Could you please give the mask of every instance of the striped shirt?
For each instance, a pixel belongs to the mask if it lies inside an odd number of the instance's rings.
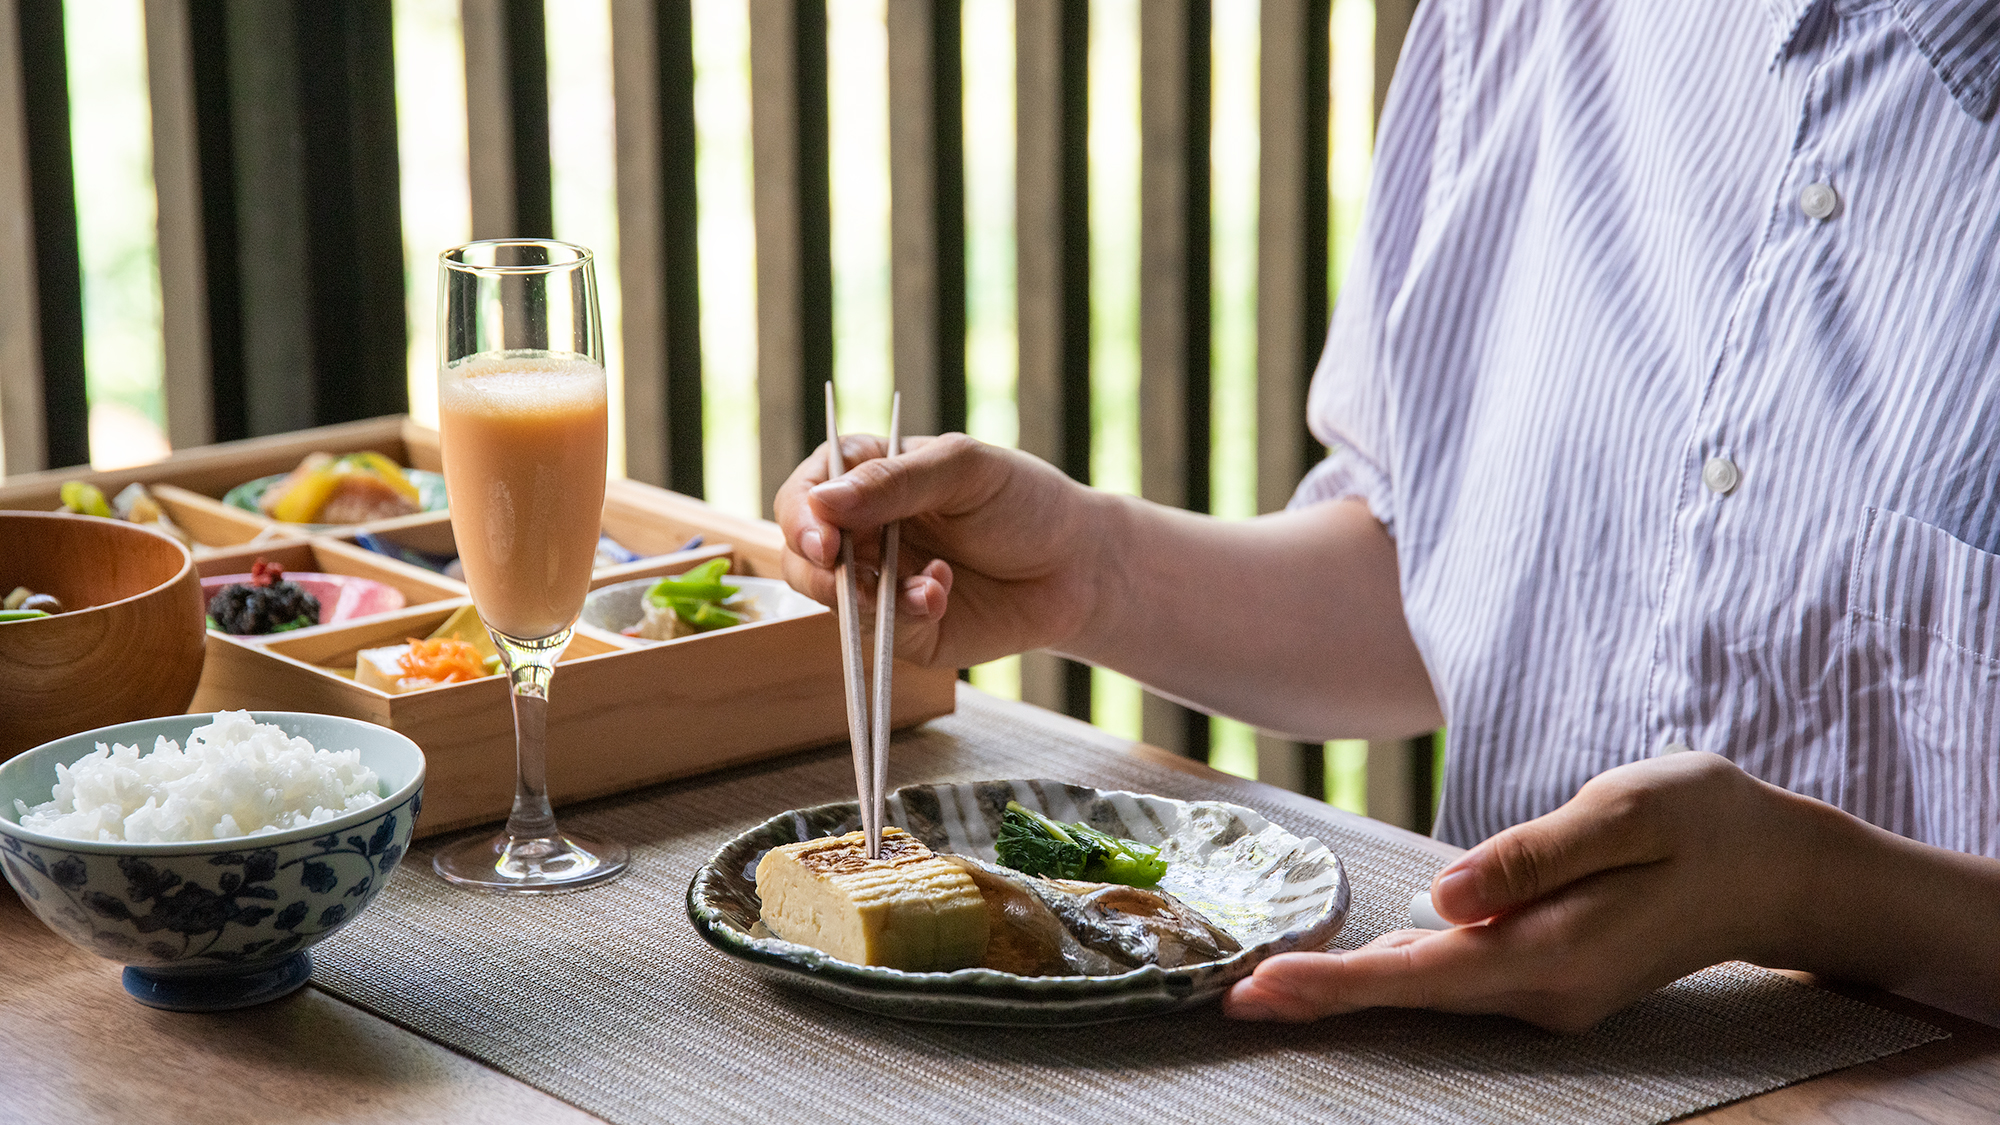
[[[1313,431],[1336,450],[1302,483],[1294,503],[1361,497],[1396,539],[1405,611],[1451,729],[1439,836],[1464,845],[1555,808],[1603,769],[1685,747],[1721,753],[1755,775],[1926,843],[2000,856],[2000,122],[2000,0],[1425,0],[1418,11],[1384,116],[1368,216],[1309,400]]]

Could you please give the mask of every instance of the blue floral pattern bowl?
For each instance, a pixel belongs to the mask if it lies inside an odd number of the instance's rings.
[[[304,984],[312,966],[305,950],[353,920],[380,891],[406,850],[421,803],[425,759],[415,743],[391,730],[354,719],[305,713],[253,712],[253,717],[328,750],[360,749],[363,763],[382,778],[383,802],[329,821],[279,833],[186,843],[127,843],[72,840],[36,832],[18,824],[17,798],[32,807],[49,799],[59,764],[71,764],[102,743],[135,744],[149,752],[160,735],[185,745],[189,733],[214,716],[186,715],[120,724],[50,742],[0,764],[0,870],[40,920],[83,949],[128,966],[124,986],[144,1004],[176,1010],[207,1011],[245,1007],[284,995]]]

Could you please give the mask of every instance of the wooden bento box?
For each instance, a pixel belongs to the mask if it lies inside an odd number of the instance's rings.
[[[292,571],[351,575],[385,582],[405,595],[402,609],[250,640],[210,631],[202,679],[189,711],[235,709],[311,711],[365,719],[403,732],[423,748],[429,764],[420,836],[505,818],[516,785],[512,720],[504,675],[393,695],[336,672],[353,667],[356,651],[427,635],[470,599],[462,582],[355,544],[358,533],[430,554],[455,554],[448,513],[427,513],[331,529],[284,525],[222,503],[220,498],[239,483],[291,469],[309,452],[378,451],[408,467],[439,471],[436,433],[398,416],[198,449],[143,468],[108,473],[56,472],[11,478],[0,486],[0,509],[53,510],[62,480],[89,479],[110,495],[135,480],[144,484],[196,543],[197,568],[207,577],[247,572],[260,557]],[[803,614],[662,642],[646,642],[580,624],[551,684],[548,767],[551,796],[560,805],[844,739],[847,733],[836,621],[824,606]],[[779,578],[782,543],[776,524],[729,515],[693,499],[626,479],[608,482],[603,531],[643,558],[594,572],[592,587],[684,571],[712,557],[729,557],[732,574]],[[891,720],[899,729],[952,711],[954,674],[898,663]]]

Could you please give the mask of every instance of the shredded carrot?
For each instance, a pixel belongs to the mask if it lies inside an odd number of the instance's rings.
[[[440,683],[450,683],[478,679],[488,674],[480,655],[472,644],[455,638],[443,637],[432,639],[409,639],[410,651],[398,657],[398,665],[406,677]]]

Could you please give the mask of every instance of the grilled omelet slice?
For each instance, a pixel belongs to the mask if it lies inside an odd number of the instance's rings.
[[[903,830],[891,827],[883,830],[880,858],[866,859],[864,835],[860,832],[799,842],[773,849],[759,863],[755,879],[765,925],[778,938],[815,948],[842,960],[909,971],[948,971],[980,964],[989,939],[988,909],[978,887],[962,868],[939,857]]]

